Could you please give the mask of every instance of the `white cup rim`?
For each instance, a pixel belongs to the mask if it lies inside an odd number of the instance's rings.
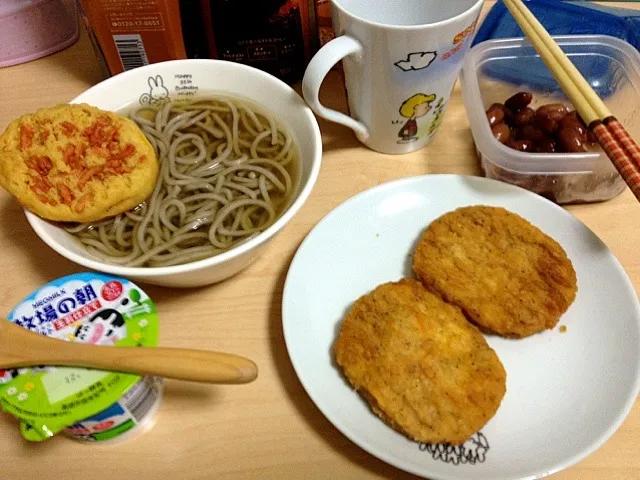
[[[421,30],[431,28],[445,27],[465,17],[472,11],[483,4],[485,0],[478,0],[468,8],[462,12],[452,17],[439,21],[431,23],[424,23],[412,25],[399,25],[388,23],[377,22],[363,18],[353,13],[342,5],[341,4],[342,0],[331,0],[332,8],[336,8],[343,14],[351,19],[362,23],[372,27],[400,31],[410,31]],[[341,34],[340,32],[336,32],[337,36]]]

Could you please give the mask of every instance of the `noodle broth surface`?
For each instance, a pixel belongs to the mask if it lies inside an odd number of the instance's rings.
[[[63,227],[81,242],[89,253],[107,263],[131,267],[158,267],[183,264],[217,255],[253,238],[273,224],[288,207],[299,186],[299,150],[289,129],[265,109],[243,99],[217,94],[198,97],[188,101],[171,101],[163,105],[144,105],[125,108],[117,112],[135,121],[153,145],[160,162],[160,173],[152,196],[133,210],[95,224],[68,224]]]

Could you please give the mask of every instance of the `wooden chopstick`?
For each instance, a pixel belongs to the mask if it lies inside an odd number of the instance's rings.
[[[567,74],[573,81],[578,89],[595,111],[601,120],[612,115],[604,103],[598,96],[576,67],[568,58],[559,46],[534,15],[524,4],[521,0],[504,0],[513,16],[514,12],[509,6],[510,3],[515,10],[519,12],[533,31],[537,33],[541,43],[545,45]],[[521,27],[523,25],[518,21]]]
[[[518,10],[521,15],[538,35],[543,43],[573,81],[578,89],[596,113],[601,121],[606,124],[614,137],[622,146],[636,166],[640,171],[640,147],[619,121],[614,116],[574,65],[542,25],[521,0],[512,0],[508,2]]]
[[[561,87],[589,128],[596,136],[601,146],[629,187],[639,202],[640,200],[640,147],[617,119],[613,115],[559,46],[521,0],[504,0],[505,4]]]
[[[546,42],[544,42],[538,30],[533,26],[519,9],[515,5],[515,0],[504,0],[504,2],[544,62],[558,82],[563,90],[587,125],[594,121],[599,119],[599,116],[589,103],[585,102],[580,90],[569,75],[563,65],[553,53]],[[557,44],[551,39],[552,43],[558,48]]]

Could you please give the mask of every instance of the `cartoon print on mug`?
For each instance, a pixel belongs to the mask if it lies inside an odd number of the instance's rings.
[[[462,31],[455,35],[452,41],[454,46],[440,57],[443,62],[464,48],[465,44],[467,44],[466,39],[471,38],[475,27],[477,23],[477,19]]]
[[[413,52],[408,54],[406,59],[395,62],[394,65],[401,69],[403,71],[415,71],[424,69],[430,66],[437,57],[437,51],[425,51],[423,52]]]
[[[429,127],[428,134],[429,136],[433,136],[442,122],[444,115],[444,110],[447,103],[442,96],[438,101],[434,108],[434,116],[432,121]]]
[[[418,127],[416,119],[425,116],[431,109],[431,104],[436,98],[436,94],[428,94],[418,93],[405,100],[400,107],[399,112],[401,116],[408,119],[398,133],[399,139],[397,143],[408,143],[417,140]]]
[[[159,106],[169,101],[169,90],[165,87],[163,79],[161,75],[154,76],[149,77],[147,82],[150,89],[148,93],[143,93],[139,99],[139,103],[143,105],[147,104]]]
[[[457,44],[463,40],[467,37],[471,36],[477,23],[477,20],[475,20],[461,32],[456,35],[453,40],[453,44]]]

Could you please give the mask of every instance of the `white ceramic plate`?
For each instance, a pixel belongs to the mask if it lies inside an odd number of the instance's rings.
[[[293,260],[286,281],[283,300],[284,334],[291,361],[306,391],[326,417],[351,440],[375,456],[399,468],[432,479],[484,479],[489,480],[541,478],[576,463],[602,445],[621,424],[631,408],[640,388],[640,310],[633,286],[613,254],[584,224],[556,205],[528,191],[489,179],[448,175],[428,175],[383,184],[355,196],[327,215],[305,239]],[[500,408],[488,424],[461,448],[413,443],[387,426],[372,413],[364,401],[344,380],[329,353],[346,311],[356,299],[382,283],[411,275],[411,253],[423,229],[437,217],[458,207],[476,204],[502,206],[523,216],[559,242],[565,248],[577,273],[579,291],[575,301],[554,330],[516,341],[488,335],[487,340],[499,356],[507,372],[507,391]],[[568,326],[565,334],[559,331],[560,324]]]

